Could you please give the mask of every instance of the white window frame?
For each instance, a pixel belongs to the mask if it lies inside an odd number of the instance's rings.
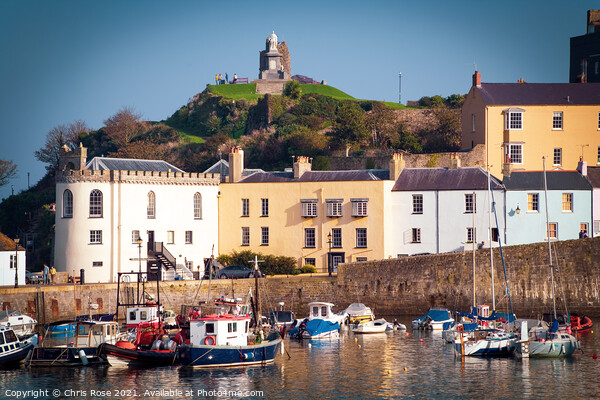
[[[554,148],[553,151],[553,166],[561,166],[562,164],[562,148]]]
[[[546,239],[550,238],[551,239],[557,239],[558,237],[558,223],[556,222],[549,222],[547,226]],[[552,236],[548,237],[549,233],[551,233],[550,228],[552,226],[554,226],[554,236]]]
[[[13,254],[10,254],[9,267],[10,269],[14,269],[17,265],[17,255]]]
[[[539,213],[539,193],[527,193],[527,212],[532,213]]]
[[[563,116],[563,112],[553,112],[552,126],[552,130],[563,130],[564,123]]]
[[[315,228],[305,228],[304,233],[304,247],[307,248],[315,248],[316,246],[316,232]]]
[[[597,155],[597,164],[600,164],[600,146],[598,146]]]
[[[598,125],[597,130],[600,130],[600,112],[598,112]]]
[[[476,235],[476,228],[474,227],[467,227],[466,230],[466,243],[473,243],[477,240]]]
[[[412,197],[412,214],[417,215],[422,215],[423,213],[423,194],[413,194]]]
[[[304,265],[311,265],[316,266],[316,258],[304,258]]]
[[[352,216],[355,217],[364,217],[368,215],[368,206],[367,208],[368,199],[351,199],[352,207]]]
[[[149,191],[147,195],[147,219],[155,219],[156,217],[156,196],[154,192],[153,191]]]
[[[574,209],[574,198],[573,193],[562,193],[561,199],[562,207],[562,212],[565,213],[573,213]],[[564,207],[569,207],[567,208]]]
[[[269,203],[268,198],[262,198],[261,201],[261,217],[268,217],[269,215]]]
[[[523,111],[510,111],[505,114],[505,130],[523,130]]]
[[[138,230],[132,230],[132,244],[138,244],[137,242],[140,237],[140,231]]]
[[[66,189],[63,193],[63,213],[62,217],[65,218],[72,218],[73,216],[73,196],[72,192],[68,189]]]
[[[249,246],[250,244],[250,227],[242,227],[241,230],[242,228],[241,236],[242,234],[241,241],[241,246]]]
[[[523,164],[524,155],[523,154],[523,144],[517,143],[512,143],[514,144],[508,143],[510,144],[506,144],[505,151],[505,157],[509,159],[508,163],[511,164],[519,164],[519,165]],[[519,149],[519,151],[518,152],[514,151],[513,153],[513,149]],[[518,157],[519,158],[511,156],[514,154],[518,156]]]
[[[327,216],[332,218],[339,217],[343,216],[343,210],[342,205],[343,201],[338,199],[328,199],[330,200],[326,200],[327,210]]]
[[[187,231],[185,231],[185,244],[193,244],[193,231],[189,230]]]
[[[311,200],[301,200],[302,208],[302,216],[306,218],[310,218],[317,217],[317,200],[309,199]]]
[[[201,193],[197,192],[194,195],[193,201],[194,211],[194,219],[202,219],[202,197]]]
[[[367,234],[367,228],[356,228],[356,248],[366,248],[368,247]]]
[[[247,198],[243,198],[242,201],[242,212],[241,216],[244,217],[249,217],[249,199]]]
[[[103,196],[102,192],[98,189],[94,189],[90,192],[89,201],[89,218],[103,218]]]
[[[167,244],[175,244],[175,232],[171,230],[167,231]]]
[[[102,230],[90,230],[90,240],[89,244],[102,244]]]
[[[412,228],[411,235],[411,243],[421,243],[421,228]]]
[[[261,227],[261,246],[268,246],[269,244],[269,227]]]
[[[472,214],[477,212],[476,207],[476,194],[474,193],[467,193],[463,196],[465,196],[465,209],[464,213],[467,214]]]

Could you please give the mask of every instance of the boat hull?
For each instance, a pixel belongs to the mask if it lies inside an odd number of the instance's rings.
[[[520,342],[516,347],[517,355],[522,357],[539,358],[549,358],[568,357],[572,355],[576,350],[580,349],[578,342],[574,339],[559,339],[555,340]]]
[[[282,342],[281,338],[275,340],[261,343],[261,344],[242,346],[196,345],[183,345],[179,347],[179,360],[182,367],[201,368],[230,367],[261,365],[267,364],[273,362]]]
[[[59,366],[66,367],[107,364],[107,358],[102,354],[98,354],[98,347],[37,347],[33,349],[31,358],[28,365],[31,367],[57,367]],[[80,357],[80,351],[83,351],[85,355],[85,360]]]
[[[34,344],[30,342],[2,353],[0,357],[0,367],[9,367],[17,365],[26,358],[29,352],[33,350]]]
[[[510,356],[514,350],[515,346],[515,338],[508,338],[504,339],[485,339],[474,341],[462,341],[458,338],[455,342],[455,349],[458,354],[462,356]]]
[[[99,353],[104,354],[111,365],[125,364],[129,364],[148,367],[170,365],[178,364],[179,353],[177,351],[161,350],[146,350],[130,349],[121,347],[107,343],[103,343],[99,349]]]

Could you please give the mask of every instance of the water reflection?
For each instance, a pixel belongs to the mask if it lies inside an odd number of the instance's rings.
[[[600,360],[594,360],[592,355],[600,352],[600,338],[596,335],[587,335],[580,338],[585,354],[577,353],[572,358],[518,360],[511,358],[501,358],[455,357],[453,347],[444,343],[439,333],[415,331],[396,331],[373,335],[355,335],[345,329],[340,338],[332,340],[285,341],[286,354],[278,356],[275,363],[267,366],[225,369],[183,369],[175,366],[146,369],[126,367],[104,366],[89,368],[46,368],[6,370],[0,371],[0,386],[4,390],[20,390],[38,388],[84,390],[103,390],[128,389],[136,391],[137,397],[162,399],[179,397],[165,394],[159,390],[180,390],[184,393],[194,393],[194,398],[306,399],[322,398],[335,399],[397,399],[410,397],[425,398],[535,398],[563,397],[576,398],[600,398]],[[401,322],[411,324],[408,318]]]

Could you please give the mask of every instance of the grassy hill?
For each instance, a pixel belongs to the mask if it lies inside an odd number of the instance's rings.
[[[250,101],[256,100],[264,95],[256,94],[256,84],[249,83],[251,84],[239,84],[217,85],[208,85],[209,92],[215,95],[236,100],[243,99]],[[302,94],[317,94],[329,96],[336,99],[343,100],[356,100],[355,98],[340,90],[334,87],[326,85],[306,84],[300,84]]]

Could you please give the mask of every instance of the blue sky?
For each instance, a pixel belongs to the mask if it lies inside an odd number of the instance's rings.
[[[435,1],[305,1],[299,2],[255,1],[176,1],[129,0],[102,1],[78,0],[68,1],[0,0],[0,122],[0,158],[18,163],[18,176],[0,191],[0,199],[10,195],[12,184],[16,193],[27,188],[27,172],[32,185],[45,175],[44,165],[36,160],[33,152],[43,146],[46,134],[52,127],[82,119],[94,130],[123,106],[131,106],[147,120],[164,120],[214,79],[215,73],[237,73],[238,77],[257,78],[259,53],[271,31],[275,29],[280,41],[286,41],[291,54],[292,73],[323,80],[357,98],[398,102],[399,92],[398,73],[402,72],[402,103],[425,96],[468,93],[475,62],[484,82],[515,82],[521,77],[530,82],[567,82],[569,71],[569,38],[585,34],[586,10],[600,7],[597,1]]]

